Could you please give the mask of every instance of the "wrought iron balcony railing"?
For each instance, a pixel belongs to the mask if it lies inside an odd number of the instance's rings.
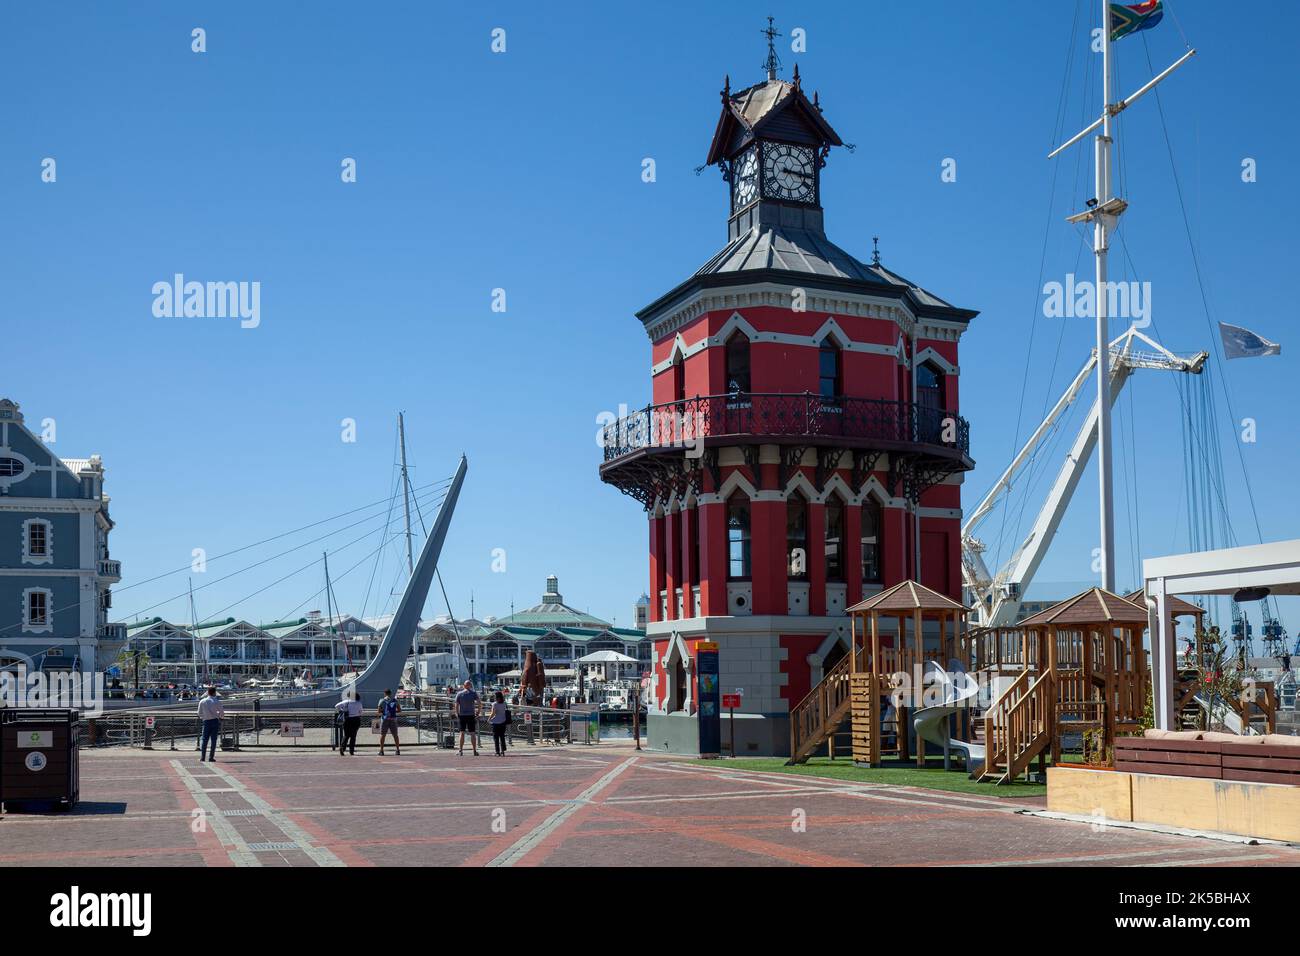
[[[907,444],[940,446],[969,455],[969,426],[965,419],[949,411],[910,402],[840,396],[830,399],[811,393],[735,393],[707,396],[648,406],[606,426],[601,434],[605,462],[645,448],[691,448],[710,438],[849,440],[856,444],[877,441],[889,448]]]

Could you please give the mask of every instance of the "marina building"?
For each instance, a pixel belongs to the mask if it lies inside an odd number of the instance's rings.
[[[112,604],[111,587],[121,579],[120,563],[110,558],[108,539],[114,524],[109,516],[109,499],[104,493],[104,466],[99,457],[61,459],[27,424],[17,402],[0,398],[0,667],[21,663],[33,670],[92,671],[101,668],[99,644],[123,637],[121,627],[106,622]]]
[[[195,684],[204,679],[236,683],[252,679],[291,678],[308,671],[314,679],[338,678],[352,670],[362,670],[374,658],[391,618],[364,619],[346,614],[327,619],[314,612],[303,618],[258,625],[234,618],[184,625],[153,618],[120,626],[124,638],[113,645],[105,666],[116,662],[125,678],[134,679],[134,667],[139,665],[141,681]],[[565,604],[555,576],[549,576],[540,603],[500,618],[455,620],[442,618],[420,628],[413,652],[418,671],[430,682],[442,683],[465,671],[479,683],[493,683],[500,674],[520,668],[528,650],[535,650],[549,669],[568,670],[576,659],[600,650],[612,650],[638,659],[649,671],[652,647],[644,630],[622,628]]]

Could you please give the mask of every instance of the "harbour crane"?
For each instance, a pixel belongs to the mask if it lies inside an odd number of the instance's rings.
[[[1018,476],[1078,397],[1097,365],[1097,349],[1093,349],[1086,363],[1007,468],[966,521],[962,529],[962,569],[964,586],[972,600],[978,623],[984,627],[1004,626],[1015,622],[1025,593],[1055,534],[1097,442],[1100,411],[1098,399],[1094,403],[1070,449],[1028,535],[997,573],[991,573],[984,560],[985,544],[975,535],[980,524],[1012,487]],[[1133,370],[1144,368],[1200,374],[1209,355],[1204,350],[1186,358],[1174,354],[1132,326],[1109,344],[1109,404],[1113,406]]]

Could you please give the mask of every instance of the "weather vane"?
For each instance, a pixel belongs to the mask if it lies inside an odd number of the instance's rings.
[[[774,41],[776,37],[783,36],[774,28],[774,20],[773,16],[767,16],[768,27],[760,32],[768,37],[768,54],[764,65],[769,80],[776,80],[781,63],[775,49]]]

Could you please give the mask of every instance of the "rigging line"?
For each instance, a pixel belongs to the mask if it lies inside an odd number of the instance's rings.
[[[307,542],[223,576],[200,586],[199,591],[212,587],[238,575],[292,553],[297,550],[330,537],[344,529],[339,529],[312,541]],[[163,600],[148,607],[136,611],[130,616],[138,617],[142,614],[163,606],[188,595],[189,591]],[[372,531],[368,530],[359,537],[336,549],[333,553],[337,553],[370,535]],[[347,527],[352,527],[365,522],[358,522]],[[222,612],[213,612],[214,617]]]
[[[343,526],[318,537],[302,543],[206,583],[195,589],[187,587],[187,591],[178,594],[122,617],[132,617],[137,618],[142,614],[191,595],[193,591],[201,591],[243,573],[278,559],[310,545],[318,543],[342,532],[374,520],[375,515],[370,515],[348,525]],[[51,613],[55,614],[81,606],[79,601],[54,609]],[[22,627],[19,623],[0,628],[0,634]],[[438,493],[433,491],[430,496]]]
[[[1134,506],[1135,512],[1140,518],[1134,522],[1135,531],[1134,574],[1135,580],[1141,580],[1140,563],[1142,553],[1140,516],[1141,512],[1139,478],[1137,464],[1137,431],[1134,408],[1137,403],[1135,395],[1130,391],[1129,396],[1129,409],[1131,450],[1130,459],[1134,492]]]
[[[466,657],[459,633],[459,625],[450,605],[449,599],[439,569],[435,567],[435,572],[446,604],[455,642],[460,654],[461,661],[465,668],[465,674],[470,673]],[[459,669],[457,675],[459,679]]]
[[[314,565],[315,559],[313,562],[297,570],[265,587],[261,588],[238,600],[234,603],[213,613],[212,617],[216,618],[232,608],[241,604],[271,587],[287,579]],[[371,532],[367,532],[328,553],[338,555],[348,548],[370,536]],[[136,613],[137,615],[162,606],[176,599],[171,598]],[[227,577],[212,582],[202,587],[210,587],[232,576],[228,575]]]
[[[1208,296],[1192,231],[1164,112],[1159,87],[1154,90],[1164,138],[1180,206],[1180,210],[1188,242],[1211,343],[1210,351],[1220,372],[1220,387],[1223,392],[1229,420],[1233,424],[1237,421],[1222,363],[1219,356],[1222,346],[1214,332]],[[1259,541],[1264,542],[1249,472],[1246,465],[1240,442],[1234,439],[1233,443],[1242,470],[1247,496]],[[1147,38],[1143,36],[1144,49],[1149,66],[1153,70]]]
[[[361,608],[361,617],[363,621],[370,599],[375,579],[380,566],[383,552],[381,548],[376,555],[376,561],[372,569],[367,585]],[[393,491],[389,498],[389,517],[391,518],[392,510],[395,504],[398,481],[399,476],[394,474],[392,487]]]
[[[1054,163],[1040,252],[1039,274],[1034,294],[1034,315],[1030,325],[1021,384],[1020,398],[1017,404],[1017,416],[1010,456],[1015,457],[1019,447],[1019,439],[1023,416],[1025,391],[1027,387],[1033,352],[1033,345],[1038,322],[1039,298],[1046,262],[1059,169],[1059,164]],[[1079,11],[1082,1],[1076,2],[1076,13],[1067,47],[1066,68],[1058,95],[1057,115],[1054,121],[1055,125],[1051,139],[1053,143],[1059,138],[1059,131],[1064,122],[1065,106],[1074,59],[1074,47],[1078,29]],[[1001,554],[1005,535],[1007,515],[1004,509],[1002,514],[995,554]]]
[[[373,502],[309,524],[261,540],[206,559],[210,563],[262,545],[356,513],[385,503],[385,499],[380,499]],[[114,592],[119,594],[130,589],[154,582],[178,573],[192,570],[192,563],[125,586],[114,588]],[[433,482],[421,489],[422,491],[437,486],[450,484],[453,478],[448,478]],[[387,501],[391,507],[392,496]]]
[[[1026,511],[1030,501],[1037,498],[1029,492],[1035,489],[1049,463],[1056,460],[1064,418],[1054,426],[1050,446],[1041,445],[1033,451],[1025,465],[1024,479],[1020,483],[1025,491],[1021,495],[1015,523],[1013,543],[1019,541]],[[1045,419],[1052,385],[1067,324],[1066,320],[1061,319],[1061,332],[1058,336],[1057,355],[1053,363],[1053,370],[1049,378],[1048,391],[1045,396],[1042,414]],[[1080,246],[1076,253],[1074,269],[1077,270],[1086,246],[1083,234],[1079,233]],[[996,554],[999,558],[1000,568],[1003,539],[1000,534]],[[1009,508],[1004,513],[1004,519]]]
[[[317,565],[317,559],[313,559],[311,562],[289,573],[265,586],[260,588],[216,612],[214,616],[218,616],[243,603],[273,587]],[[369,537],[372,532],[368,531],[366,533],[335,549],[332,553],[336,555]]]
[[[395,539],[391,537],[386,541],[382,542],[379,546],[361,557],[356,563],[340,574],[331,575],[331,586],[328,590],[332,591],[337,583],[374,555],[376,551],[387,546]],[[323,595],[327,596],[327,588],[323,586],[292,610],[276,619],[282,620],[291,618],[307,605]],[[337,610],[338,608],[337,598],[333,599]]]

